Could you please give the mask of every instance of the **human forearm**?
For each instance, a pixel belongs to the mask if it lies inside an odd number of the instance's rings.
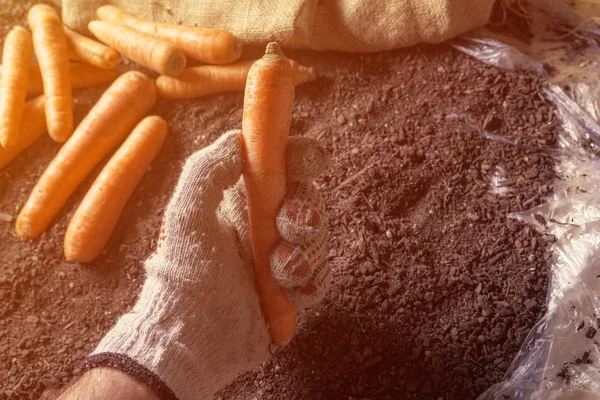
[[[63,394],[59,398],[59,400],[103,400],[107,399],[116,400],[126,399],[133,400],[141,399],[156,400],[160,400],[154,393],[143,384],[132,378],[123,372],[115,369],[107,368],[96,368],[87,372],[72,386]]]

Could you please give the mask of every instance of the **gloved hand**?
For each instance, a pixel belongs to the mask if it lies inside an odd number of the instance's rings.
[[[271,339],[262,316],[255,287],[242,172],[241,137],[239,130],[226,133],[212,145],[192,155],[186,163],[174,194],[167,208],[156,252],[145,263],[146,279],[137,302],[132,311],[122,316],[84,364],[84,368],[109,367],[120,369],[148,386],[162,398],[208,399],[239,373],[256,367],[266,360],[270,353]],[[290,137],[287,152],[288,185],[286,199],[276,221],[283,239],[271,256],[273,275],[300,309],[321,300],[330,276],[325,257],[327,236],[323,202],[311,182],[327,167],[328,157],[313,139]]]

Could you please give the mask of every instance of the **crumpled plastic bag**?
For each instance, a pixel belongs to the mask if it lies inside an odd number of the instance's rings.
[[[600,32],[595,24],[585,25],[586,16],[578,15],[571,6],[559,0],[529,0],[537,9],[531,19],[533,30],[550,37],[533,37],[532,42],[517,49],[502,37],[485,29],[453,41],[454,47],[486,63],[507,69],[530,69],[545,77],[549,81],[542,94],[556,106],[556,114],[563,125],[557,149],[538,149],[555,158],[557,174],[561,177],[554,184],[554,195],[547,203],[526,211],[508,216],[529,224],[548,235],[548,240],[556,239],[553,250],[547,300],[547,312],[531,331],[508,370],[503,381],[494,385],[480,396],[478,400],[600,400],[600,156],[600,99],[600,74],[597,62],[600,50],[594,39]],[[546,29],[544,25],[536,25],[537,18],[546,19],[552,24],[561,23],[579,27],[577,33],[581,38],[584,32],[591,36],[584,49],[572,53],[568,41],[554,29]],[[501,137],[482,132],[490,140],[503,141]],[[490,190],[502,190],[494,185],[498,182],[490,182]]]

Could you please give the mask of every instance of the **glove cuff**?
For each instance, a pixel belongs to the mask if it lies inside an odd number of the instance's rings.
[[[151,390],[162,400],[179,400],[174,392],[156,374],[126,355],[117,353],[106,352],[89,356],[82,364],[81,370],[85,372],[95,368],[110,368],[119,370],[133,378],[137,381],[143,384]]]
[[[176,284],[176,289],[160,277],[149,275],[144,284],[137,303],[131,311],[120,317],[116,324],[102,339],[90,357],[90,367],[112,366],[132,376],[144,383],[150,375],[144,374],[142,369],[131,367],[132,363],[122,360],[129,360],[149,371],[158,379],[152,382],[162,382],[173,392],[175,397],[160,397],[185,399],[211,399],[214,393],[226,385],[237,373],[249,370],[267,358],[270,339],[258,306],[258,297],[253,298],[249,287],[246,291],[245,302],[231,302],[237,298],[212,291],[207,281],[201,289],[182,287]],[[244,332],[244,336],[239,337],[232,320]],[[206,299],[217,299],[221,301],[211,303]]]

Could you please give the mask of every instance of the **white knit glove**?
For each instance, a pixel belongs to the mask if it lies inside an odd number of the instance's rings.
[[[122,316],[84,364],[84,368],[109,367],[120,369],[147,385],[163,399],[208,399],[238,374],[256,367],[266,360],[270,353],[271,340],[261,313],[255,285],[243,182],[241,176],[242,164],[240,131],[229,131],[210,146],[192,155],[186,163],[174,194],[166,211],[157,250],[145,263],[147,277],[134,310]],[[327,156],[314,140],[300,137],[290,137],[287,152],[288,186],[286,199],[277,219],[282,241],[272,254],[271,260],[274,276],[300,308],[319,301],[323,297],[330,274],[325,258],[327,236],[324,206],[312,182],[327,167]]]

